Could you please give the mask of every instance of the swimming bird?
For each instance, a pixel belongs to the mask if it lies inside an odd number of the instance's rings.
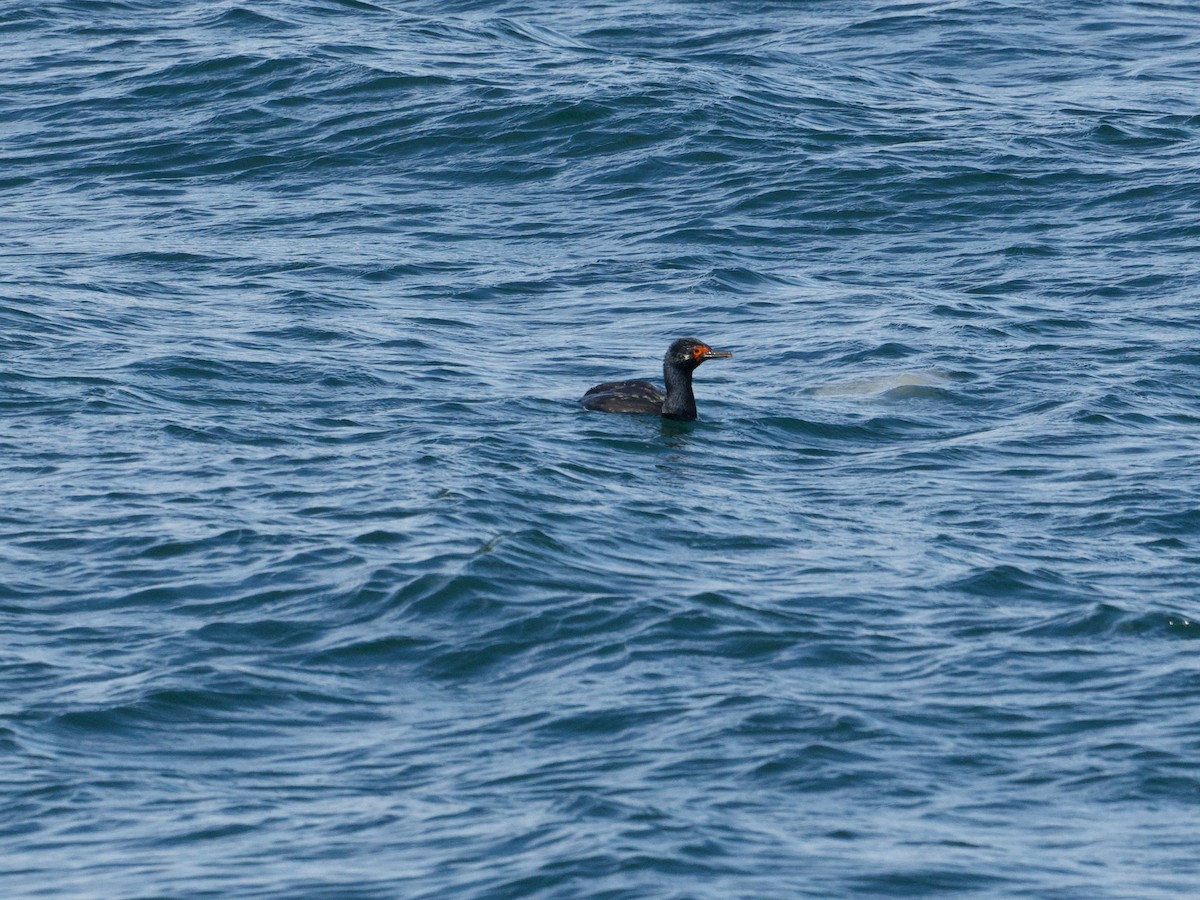
[[[692,372],[707,359],[732,358],[732,352],[714,350],[705,343],[694,338],[679,338],[670,345],[662,361],[666,392],[649,382],[637,380],[602,383],[588,390],[579,402],[585,409],[607,412],[660,415],[666,418],[692,420],[697,418],[697,410],[692,385]]]

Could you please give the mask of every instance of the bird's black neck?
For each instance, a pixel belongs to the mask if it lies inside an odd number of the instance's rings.
[[[664,378],[666,389],[666,397],[662,409],[662,416],[677,419],[695,419],[698,415],[692,385],[692,371],[678,366],[664,363]]]

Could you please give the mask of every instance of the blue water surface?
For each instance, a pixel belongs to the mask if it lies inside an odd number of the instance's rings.
[[[1171,0],[1105,4],[1083,0],[505,3],[332,0],[55,0],[0,4],[0,845],[4,897],[679,898],[986,895],[1040,898],[1175,898],[1196,893],[1199,781],[1200,365],[1200,7]],[[667,343],[688,334],[735,353],[696,372],[699,422],[587,413],[575,401],[597,381],[657,375]]]

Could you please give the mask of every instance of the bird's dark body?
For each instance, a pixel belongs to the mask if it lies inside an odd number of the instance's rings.
[[[666,395],[664,391],[648,381],[608,381],[587,391],[580,402],[587,410],[623,413],[661,415]]]
[[[588,390],[580,401],[584,409],[616,413],[659,415],[666,418],[690,420],[698,417],[692,385],[692,373],[705,359],[728,358],[733,355],[725,351],[716,351],[696,338],[681,338],[672,343],[664,357],[663,368],[666,391],[649,382],[640,380],[605,382]]]

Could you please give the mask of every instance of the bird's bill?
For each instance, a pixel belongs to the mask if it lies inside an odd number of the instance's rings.
[[[699,362],[711,359],[719,359],[732,358],[732,353],[728,351],[717,351],[705,345],[695,347],[694,354],[695,359]]]

